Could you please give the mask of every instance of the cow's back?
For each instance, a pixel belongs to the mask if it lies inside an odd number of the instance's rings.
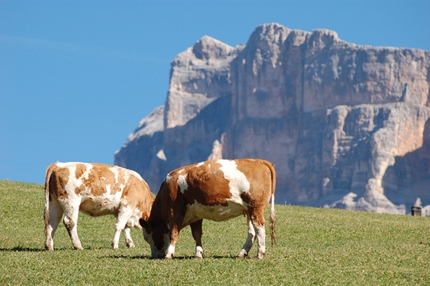
[[[228,200],[239,199],[249,201],[249,197],[264,197],[269,199],[271,194],[274,190],[274,178],[276,181],[276,174],[274,171],[273,164],[267,161],[258,159],[238,159],[234,160],[212,160],[199,163],[176,169],[169,173],[160,191],[169,193],[169,197],[175,198],[178,192],[184,195],[188,203],[198,202],[206,205],[226,204]]]
[[[49,167],[47,171],[51,171],[51,176],[49,182],[49,191],[52,196],[57,199],[64,202],[63,205],[70,204],[79,204],[80,211],[92,216],[97,216],[115,213],[118,208],[122,200],[126,199],[132,208],[137,207],[142,210],[147,209],[147,204],[152,202],[152,196],[146,183],[136,172],[116,166],[75,162],[70,162],[66,163],[57,163],[53,165],[56,167]]]

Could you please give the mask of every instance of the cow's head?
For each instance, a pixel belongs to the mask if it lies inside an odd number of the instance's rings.
[[[142,226],[144,240],[149,243],[151,250],[151,254],[152,258],[165,258],[166,252],[170,244],[170,239],[169,232],[167,226],[163,223],[155,223],[145,220],[141,218],[138,223]]]

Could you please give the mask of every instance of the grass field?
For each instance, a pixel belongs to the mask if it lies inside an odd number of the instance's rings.
[[[323,209],[276,205],[278,245],[268,248],[268,255],[262,260],[256,259],[256,247],[251,250],[251,259],[235,259],[246,238],[246,219],[241,217],[222,223],[203,221],[203,246],[206,257],[202,260],[193,259],[194,247],[189,228],[184,229],[178,242],[175,260],[151,260],[149,245],[143,240],[141,230],[132,230],[132,236],[136,245],[136,249],[127,249],[122,235],[119,250],[111,250],[110,245],[114,231],[114,218],[110,216],[93,218],[80,214],[79,223],[79,233],[85,251],[74,251],[65,228],[62,224],[55,235],[55,252],[45,252],[44,247],[44,233],[43,216],[44,196],[43,185],[0,181],[0,285],[227,285],[430,285],[430,218],[368,213],[331,209]],[[268,229],[267,241],[271,242]]]

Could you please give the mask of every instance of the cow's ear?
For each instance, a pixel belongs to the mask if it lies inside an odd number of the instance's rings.
[[[150,230],[151,228],[148,222],[142,218],[140,218],[139,221],[139,223],[141,226],[142,227],[148,232],[152,232]]]

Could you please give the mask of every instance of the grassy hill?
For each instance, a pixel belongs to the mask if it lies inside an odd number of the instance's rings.
[[[122,235],[119,250],[111,250],[110,245],[114,230],[114,218],[110,216],[94,218],[79,214],[79,233],[85,251],[74,251],[64,225],[58,228],[55,239],[55,252],[44,251],[44,225],[43,221],[44,193],[42,185],[4,181],[0,181],[0,285],[47,285],[94,284],[125,285],[129,284],[150,285],[308,285],[312,284],[345,285],[430,285],[430,222],[429,218],[357,212],[333,209],[323,209],[276,205],[278,245],[268,248],[268,255],[262,260],[256,260],[256,246],[251,251],[252,257],[244,260],[235,258],[246,238],[246,219],[241,217],[222,223],[203,221],[203,246],[206,257],[202,260],[191,259],[194,254],[194,246],[189,227],[183,230],[177,246],[176,258],[170,261],[150,259],[150,246],[143,241],[141,230],[132,230],[132,236],[136,245],[136,249],[127,249]],[[267,231],[267,242],[271,241]]]

